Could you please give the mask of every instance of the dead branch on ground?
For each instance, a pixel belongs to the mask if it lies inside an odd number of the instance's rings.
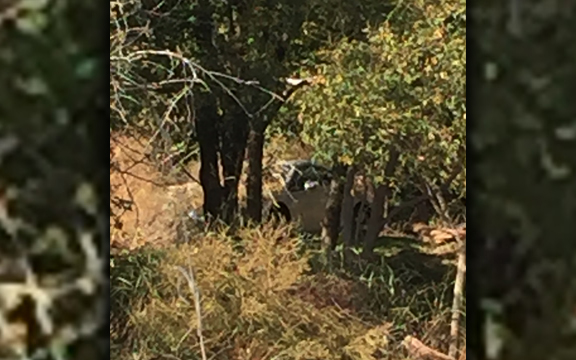
[[[402,343],[407,350],[415,359],[422,360],[455,360],[455,358],[444,354],[423,344],[421,341],[411,336],[406,336]]]

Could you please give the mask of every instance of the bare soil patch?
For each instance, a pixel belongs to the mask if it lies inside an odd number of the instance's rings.
[[[176,225],[189,209],[201,206],[202,196],[201,186],[192,180],[176,185],[170,185],[146,155],[148,151],[145,139],[123,135],[111,136],[110,147],[110,155],[111,167],[110,172],[111,194],[111,245],[115,247],[133,249],[147,243],[159,245],[169,243],[176,233]],[[189,170],[193,174],[198,173],[193,164]]]

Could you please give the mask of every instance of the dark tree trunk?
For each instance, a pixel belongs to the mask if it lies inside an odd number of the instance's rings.
[[[346,176],[346,181],[344,187],[343,193],[342,208],[342,213],[341,218],[343,222],[342,227],[342,231],[343,241],[345,248],[349,248],[353,246],[354,236],[354,229],[353,222],[355,221],[354,216],[354,205],[353,198],[351,193],[353,189],[356,172],[356,168],[352,166],[348,170]]]
[[[264,143],[265,138],[264,129],[264,124],[258,121],[253,121],[251,127],[248,138],[247,148],[248,162],[247,193],[247,214],[248,220],[256,223],[260,223],[262,219],[262,188],[263,184],[262,179],[263,155]]]
[[[366,234],[364,239],[363,256],[369,258],[373,253],[374,247],[379,234],[383,226],[382,222],[384,211],[384,204],[388,196],[389,188],[385,185],[381,185],[376,188],[371,206],[370,216],[368,221]]]
[[[201,166],[199,172],[199,176],[204,195],[204,204],[203,202],[204,213],[211,221],[220,218],[222,202],[222,189],[218,164],[219,138],[219,134],[218,127],[221,120],[217,112],[217,107],[213,93],[201,93],[196,102],[200,105],[194,120],[200,151],[200,158]],[[191,29],[196,36],[198,44],[204,53],[200,55],[206,59],[214,59],[217,52],[212,40],[212,36],[214,32],[214,23],[212,19],[213,6],[206,0],[201,0],[201,6],[196,7],[195,15],[198,20],[191,25]]]
[[[204,195],[204,214],[211,219],[219,218],[222,204],[222,188],[220,180],[218,164],[218,148],[219,140],[218,136],[217,125],[220,120],[214,108],[210,106],[201,108],[195,120],[195,124],[198,136],[200,152],[200,160],[201,164],[199,172],[199,176]]]
[[[336,163],[333,170],[334,175],[330,185],[329,197],[326,206],[325,215],[322,224],[322,245],[325,252],[328,256],[336,248],[340,226],[340,217],[342,209],[342,201],[345,183],[343,178],[347,168],[343,164]]]
[[[284,98],[279,101],[276,101],[272,106],[268,107],[264,114],[256,117],[251,120],[250,129],[248,137],[247,151],[249,166],[247,188],[247,212],[248,219],[256,223],[262,221],[262,180],[263,154],[265,135],[266,130],[271,121],[276,115],[287,99],[300,87],[309,83],[306,81],[301,84],[293,87],[282,92]]]
[[[366,259],[372,257],[374,248],[380,232],[384,225],[383,217],[384,213],[384,206],[390,195],[389,179],[392,177],[397,167],[400,154],[396,149],[392,148],[390,151],[389,159],[384,172],[384,183],[379,185],[375,190],[368,223],[367,230],[364,240],[363,255]]]
[[[238,213],[238,188],[242,171],[243,162],[246,146],[248,120],[245,114],[241,113],[228,119],[224,124],[225,128],[222,129],[221,150],[220,154],[224,179],[223,183],[222,206],[222,220],[228,224],[232,224]]]

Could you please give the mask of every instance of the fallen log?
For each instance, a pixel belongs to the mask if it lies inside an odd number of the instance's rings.
[[[415,359],[422,360],[455,360],[455,358],[451,357],[429,347],[424,344],[419,340],[411,336],[406,336],[402,343],[407,350]]]

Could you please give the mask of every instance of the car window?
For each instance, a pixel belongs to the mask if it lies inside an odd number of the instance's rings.
[[[326,185],[331,181],[331,174],[329,170],[320,166],[309,164],[294,169],[294,171],[291,177],[287,183],[287,189],[290,191],[301,191],[305,189],[305,184],[308,182],[315,182],[319,184]]]

